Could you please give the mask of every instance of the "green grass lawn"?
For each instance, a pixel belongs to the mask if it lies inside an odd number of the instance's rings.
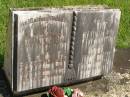
[[[5,43],[6,45],[6,32],[8,23],[9,13],[9,8],[16,7],[38,7],[53,6],[55,7],[60,6],[60,7],[70,5],[102,5],[107,5],[112,8],[117,8],[121,9],[122,14],[121,16],[121,20],[120,27],[116,43],[116,46],[119,48],[126,48],[130,47],[130,0],[0,0],[0,64],[3,64],[4,57],[4,53],[6,48]]]

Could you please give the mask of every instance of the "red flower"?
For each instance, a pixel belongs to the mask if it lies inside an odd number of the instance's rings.
[[[50,95],[50,97],[64,97],[64,91],[60,88],[56,86],[53,86],[48,92]]]

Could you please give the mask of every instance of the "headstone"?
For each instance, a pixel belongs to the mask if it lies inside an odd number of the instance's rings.
[[[84,79],[93,77],[105,74],[111,71],[114,54],[115,39],[119,24],[120,16],[120,11],[117,9],[101,9],[71,8],[44,8],[36,10],[26,9],[16,9],[11,12],[11,22],[8,33],[8,43],[6,55],[5,67],[5,71],[8,78],[10,82],[12,90],[18,92],[25,91],[33,89],[55,85],[61,85],[69,83],[73,83]]]

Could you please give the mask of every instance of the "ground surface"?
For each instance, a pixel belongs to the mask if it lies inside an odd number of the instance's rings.
[[[121,74],[116,72],[112,72],[112,73],[108,75],[97,81],[87,83],[83,90],[86,96],[87,97],[130,97],[130,73],[125,73]]]

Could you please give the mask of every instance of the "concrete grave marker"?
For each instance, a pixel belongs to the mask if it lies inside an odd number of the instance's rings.
[[[91,8],[93,9],[83,8],[44,8],[42,9],[33,10],[29,9],[16,9],[11,12],[11,18],[8,36],[8,40],[7,45],[8,43],[7,50],[6,59],[4,68],[12,89],[12,91],[20,92],[29,90],[33,89],[42,88],[49,86],[56,85],[61,85],[71,83],[79,82],[85,79],[102,75],[110,72],[111,71],[114,54],[115,40],[116,34],[118,29],[120,17],[120,11],[117,9],[102,9],[104,8],[99,9]]]

